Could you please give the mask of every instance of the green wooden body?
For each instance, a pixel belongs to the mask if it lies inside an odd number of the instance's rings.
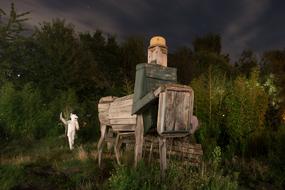
[[[163,84],[177,83],[177,69],[175,68],[161,66],[156,64],[151,64],[144,63],[136,65],[136,75],[134,93],[133,104],[133,108],[132,110],[133,114],[143,114],[143,119],[145,131],[146,132],[152,127],[156,127],[157,116],[158,108],[158,102],[157,97],[154,96],[153,91]]]

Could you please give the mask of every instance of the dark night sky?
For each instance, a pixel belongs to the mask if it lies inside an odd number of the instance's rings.
[[[31,11],[30,19],[27,24],[36,25],[43,21],[49,21],[54,18],[63,18],[67,21],[72,23],[77,31],[87,31],[92,32],[98,29],[102,30],[107,33],[116,34],[117,38],[123,39],[131,35],[140,35],[149,38],[150,36],[159,34],[166,37],[168,45],[171,49],[184,45],[190,45],[194,37],[203,35],[210,32],[220,34],[222,38],[223,51],[230,54],[235,59],[243,49],[251,49],[259,53],[265,50],[285,48],[285,0],[279,0],[187,0],[100,0],[14,0],[18,12]],[[9,11],[11,0],[0,0],[0,7],[6,11]]]

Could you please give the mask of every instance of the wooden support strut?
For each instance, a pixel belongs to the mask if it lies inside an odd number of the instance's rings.
[[[164,179],[165,177],[165,173],[167,168],[167,164],[166,151],[167,150],[166,143],[166,137],[159,136],[158,139],[159,137],[159,145],[160,161],[160,168],[161,178]]]
[[[141,114],[137,116],[137,125],[135,131],[135,138],[136,142],[135,143],[135,161],[134,165],[136,169],[138,163],[142,158],[142,152],[144,136],[143,137],[144,133],[143,117]]]

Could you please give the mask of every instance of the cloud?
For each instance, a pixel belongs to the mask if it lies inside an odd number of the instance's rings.
[[[223,39],[223,46],[226,47],[224,50],[231,53],[235,59],[241,51],[245,49],[250,48],[250,44],[251,40],[255,38],[258,34],[260,30],[260,26],[256,24],[266,11],[268,7],[270,0],[244,0],[240,2],[239,13],[235,19],[230,24],[226,26],[224,31],[222,35]]]
[[[185,45],[190,46],[193,40],[197,36],[202,36],[207,33],[216,33],[221,34],[223,44],[223,51],[232,55],[236,59],[243,49],[249,48],[259,51],[266,49],[266,47],[281,47],[284,41],[285,29],[282,25],[284,16],[285,2],[282,0],[241,0],[237,1],[221,0],[217,1],[209,0],[179,0],[175,1],[167,0],[86,0],[82,1],[76,0],[14,0],[17,11],[22,12],[31,10],[29,25],[37,25],[44,21],[50,21],[54,18],[63,18],[68,22],[72,23],[78,32],[82,32],[87,31],[92,32],[99,29],[106,33],[114,34],[121,40],[133,35],[138,35],[149,38],[153,35],[163,35],[167,40],[170,51],[179,46]],[[0,7],[9,11],[12,0],[0,1]]]

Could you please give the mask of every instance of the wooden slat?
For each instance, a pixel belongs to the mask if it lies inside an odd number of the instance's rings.
[[[103,110],[109,109],[110,105],[110,103],[101,103],[99,104],[98,105],[98,111]]]
[[[162,92],[161,94],[160,92],[159,99],[158,115],[157,120],[157,130],[159,134],[160,134],[165,131],[164,127],[165,125],[164,120],[165,122],[165,102],[166,104],[165,95],[166,95],[165,92]]]
[[[136,118],[114,118],[110,119],[110,125],[123,125],[134,124],[132,125],[136,124]]]
[[[118,131],[135,131],[136,125],[112,125],[112,127],[113,131],[117,132]]]
[[[161,80],[176,81],[177,79],[177,72],[176,68],[167,67],[163,67],[155,64],[148,64],[145,70],[145,74],[147,77],[161,79]]]
[[[118,106],[116,107],[124,106],[128,106],[133,104],[133,99],[127,99],[118,101],[118,99],[110,104],[114,105],[112,106]]]
[[[177,117],[176,119],[175,115],[176,109],[177,108],[175,104],[176,93],[172,91],[170,92],[166,92],[166,96],[165,111],[165,119],[164,117],[165,123],[165,131],[169,132],[174,130]]]
[[[105,96],[107,97],[102,97],[99,101],[99,103],[108,103],[113,101],[118,97],[110,96]]]

